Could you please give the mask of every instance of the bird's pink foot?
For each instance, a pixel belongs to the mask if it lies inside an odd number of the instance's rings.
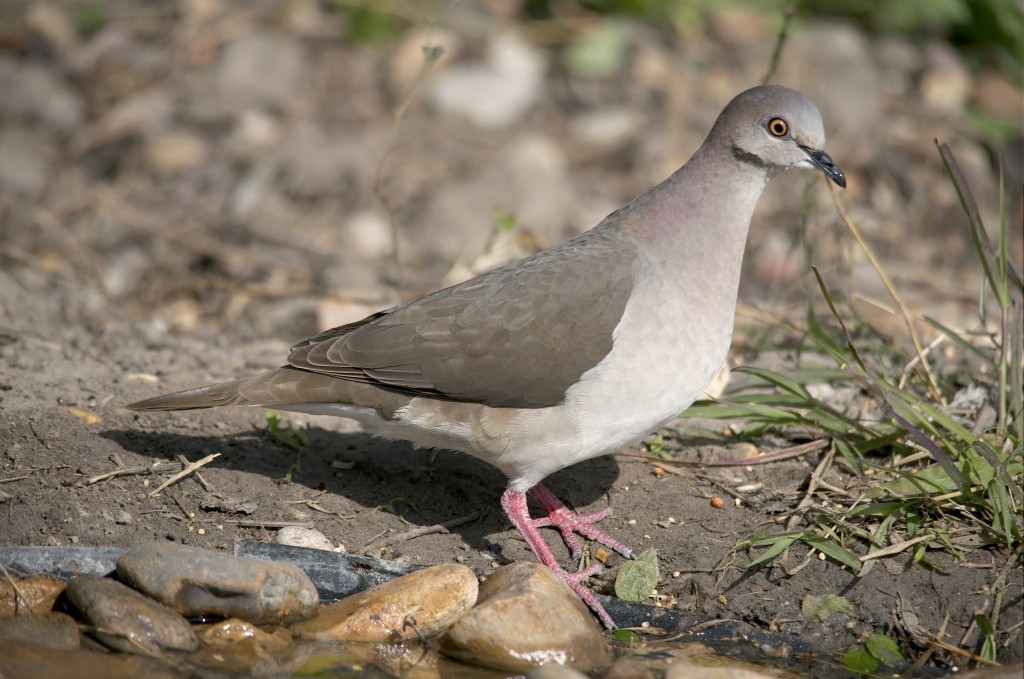
[[[634,551],[605,532],[596,528],[593,524],[612,514],[613,510],[610,505],[599,511],[585,514],[578,514],[570,510],[543,484],[537,484],[527,492],[549,513],[548,517],[534,520],[534,527],[553,526],[559,530],[571,552],[573,561],[578,563],[582,556],[582,549],[575,535],[578,534],[607,547],[630,559],[635,557]]]
[[[576,533],[606,546],[629,558],[634,556],[633,551],[604,532],[595,528],[592,523],[611,514],[611,507],[594,513],[580,515],[571,511],[545,486],[538,484],[528,491],[549,513],[548,517],[534,520],[530,517],[525,493],[506,490],[501,499],[501,504],[506,514],[540,561],[562,579],[595,613],[607,629],[615,629],[614,623],[594,594],[583,584],[583,580],[601,570],[601,564],[596,564],[573,573],[566,572],[557,562],[551,550],[536,528],[546,526],[553,526],[559,529],[576,562],[580,560],[582,552]]]

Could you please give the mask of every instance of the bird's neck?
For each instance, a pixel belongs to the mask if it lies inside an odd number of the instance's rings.
[[[735,157],[730,149],[706,143],[687,163],[660,184],[635,200],[623,210],[622,227],[638,241],[653,265],[685,278],[700,277],[706,285],[713,282],[732,288],[735,295],[747,233],[754,208],[770,176],[766,169]],[[680,280],[684,285],[694,284],[696,280]]]

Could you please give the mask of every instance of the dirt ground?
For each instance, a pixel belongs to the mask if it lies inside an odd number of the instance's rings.
[[[488,3],[482,34],[475,10],[455,9],[443,31],[452,58],[411,105],[388,166],[385,203],[375,196],[374,177],[387,150],[391,114],[421,60],[422,24],[413,23],[390,44],[365,47],[328,35],[296,9],[317,3],[264,3],[251,12],[215,11],[197,3],[114,4],[105,29],[62,40],[59,15],[5,12],[6,39],[0,45],[0,79],[25,95],[0,105],[0,543],[16,545],[128,545],[167,540],[224,549],[240,538],[273,541],[277,525],[297,523],[314,527],[348,551],[423,563],[458,560],[485,574],[498,565],[533,557],[499,510],[502,474],[465,455],[378,441],[335,419],[293,417],[310,439],[300,454],[270,439],[264,410],[248,409],[137,415],[122,406],[158,393],[229,379],[280,365],[290,344],[322,329],[441,285],[447,276],[523,254],[590,226],[689,156],[728,97],[762,77],[775,35],[760,15],[721,14],[709,19],[709,36],[678,41],[648,27],[634,28],[625,70],[603,82],[576,78],[531,33],[509,50],[513,75],[539,68],[533,99],[510,123],[484,117],[471,125],[438,83],[463,67],[487,71],[489,42],[517,32],[506,3]],[[622,455],[582,463],[551,476],[547,485],[580,511],[615,505],[602,527],[638,549],[657,548],[664,579],[657,592],[696,620],[728,618],[812,640],[840,654],[872,631],[898,638],[911,655],[942,628],[950,644],[974,648],[976,629],[963,641],[975,612],[988,611],[996,578],[1012,583],[1003,602],[1001,660],[1022,660],[1020,564],[983,545],[961,545],[963,560],[935,551],[931,570],[901,557],[883,560],[861,579],[832,561],[805,558],[801,548],[763,568],[743,569],[757,553],[734,547],[794,506],[820,458],[816,453],[777,464],[654,475],[649,463]],[[848,26],[812,23],[795,31],[778,80],[813,93],[834,133],[828,150],[851,179],[845,199],[918,316],[931,315],[954,327],[971,327],[979,273],[931,141],[937,134],[954,144],[992,224],[999,157],[1015,187],[1020,155],[1012,138],[1004,147],[976,137],[964,122],[966,104],[1000,106],[1021,91],[995,71],[961,84],[964,67],[947,47],[876,42]],[[820,264],[836,287],[859,299],[867,320],[902,337],[862,256],[844,243],[822,182],[801,193],[807,179],[787,177],[770,186],[755,218],[743,287],[743,329],[803,313],[809,261]],[[726,460],[799,442],[777,436],[745,441],[707,437],[712,424],[680,420],[662,434],[666,450],[686,459]],[[104,472],[214,454],[218,458],[153,498],[149,494],[170,472],[88,481]],[[800,614],[805,595],[845,595],[856,611],[818,624]],[[270,48],[281,50],[254,75],[232,60],[233,50]],[[450,532],[426,534],[380,549],[383,538],[469,516]],[[401,267],[391,261],[388,209],[400,228]],[[946,670],[965,664],[956,654],[937,653],[931,663]],[[516,237],[493,236],[502,215],[513,215]],[[834,47],[811,67],[797,59],[826,43]],[[793,360],[745,353],[733,362]],[[850,477],[834,466],[827,481],[841,487]],[[739,506],[722,490],[749,486]],[[563,560],[567,554],[554,532],[548,539]],[[1010,192],[1011,215],[1020,213],[1019,195]],[[841,57],[848,68],[833,70],[828,59]],[[836,103],[851,88],[861,96]]]

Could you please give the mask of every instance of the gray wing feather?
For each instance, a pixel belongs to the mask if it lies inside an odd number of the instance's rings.
[[[614,332],[630,295],[636,249],[610,231],[594,230],[560,246],[409,303],[394,307],[352,324],[326,331],[295,346],[287,361],[293,367],[415,395],[462,401],[480,402],[493,407],[539,408],[558,404],[567,390],[611,351]]]

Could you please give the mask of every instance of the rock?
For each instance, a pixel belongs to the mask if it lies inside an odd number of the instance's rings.
[[[641,133],[644,120],[642,115],[637,110],[625,107],[611,107],[602,109],[590,110],[574,117],[570,122],[572,135],[590,150],[605,150],[614,149],[625,144]]]
[[[286,526],[278,531],[275,540],[277,544],[294,546],[333,551],[334,547],[333,543],[321,532],[315,529],[306,528],[299,526]]]
[[[828,121],[829,152],[835,157],[842,157],[844,171],[871,161],[883,146],[883,141],[877,130],[886,124],[882,80],[869,44],[861,31],[851,24],[835,22],[809,26],[805,32],[792,32],[783,54],[776,82],[784,82],[799,89],[819,105],[823,119]]]
[[[346,221],[343,228],[346,236],[346,254],[361,259],[377,259],[391,255],[393,249],[391,225],[386,214],[378,210],[365,210],[356,213]]]
[[[198,647],[198,641],[186,620],[171,609],[144,596],[126,586],[111,579],[90,575],[82,575],[75,578],[67,585],[67,597],[81,613],[86,621],[98,629],[92,632],[96,639],[108,647],[128,653],[156,654],[168,650],[193,650]]]
[[[434,636],[446,629],[471,608],[477,599],[478,587],[476,577],[470,568],[457,564],[441,564],[420,570],[322,607],[316,618],[291,625],[291,629],[298,637],[319,640],[354,641],[380,643]]]
[[[567,175],[565,153],[554,140],[544,135],[528,133],[515,138],[495,159],[495,164],[476,176],[445,185],[433,193],[418,229],[399,232],[400,250],[404,257],[438,258],[445,261],[457,261],[463,266],[479,257],[493,237],[503,213],[515,218],[517,228],[534,235],[541,247],[557,243],[572,235],[571,222],[574,212],[571,187]],[[431,244],[428,252],[422,244]]]
[[[232,156],[239,160],[252,161],[257,159],[275,145],[280,139],[282,135],[281,126],[273,116],[257,109],[247,109],[238,116],[226,144],[228,150]]]
[[[209,626],[199,634],[204,648],[188,656],[189,665],[206,669],[220,676],[243,677],[272,677],[291,676],[298,669],[313,650],[313,644],[296,642],[291,634],[286,629],[278,627],[271,632],[264,631],[247,622],[233,618]]]
[[[248,639],[256,640],[264,648],[278,650],[293,644],[293,635],[284,628],[276,628],[273,633],[263,631],[251,623],[235,618],[231,618],[209,625],[199,634],[204,645],[212,647],[227,647]]]
[[[589,679],[588,675],[584,674],[577,670],[558,664],[547,664],[532,668],[526,675],[526,679]]]
[[[0,115],[23,116],[30,119],[39,120],[60,131],[67,132],[79,126],[84,114],[84,105],[78,94],[49,69],[29,63],[23,63],[0,56],[0,92],[17,94],[17,96],[0,96]]]
[[[0,675],[5,679],[66,679],[70,677],[77,679],[137,679],[142,676],[148,679],[181,679],[183,676],[160,661],[132,654],[113,654],[88,650],[60,650],[16,640],[0,641]]]
[[[516,563],[497,570],[481,587],[477,606],[454,625],[440,640],[440,651],[450,657],[506,672],[524,673],[539,665],[558,663],[585,673],[610,660],[610,652],[601,630],[586,607],[573,592],[546,567],[535,563]]]
[[[17,640],[28,642],[49,648],[66,650],[79,648],[80,642],[78,627],[73,618],[63,613],[55,612],[21,615],[0,621],[0,641]]]
[[[72,150],[76,153],[85,153],[95,148],[140,135],[161,130],[168,124],[174,111],[174,104],[169,92],[154,88],[134,94],[117,102],[97,120],[77,130],[72,141]]]
[[[924,70],[920,75],[919,87],[925,109],[947,116],[958,116],[962,114],[972,88],[972,79],[956,51],[948,43],[933,41],[927,45],[924,54],[925,61]]]
[[[74,27],[65,12],[47,3],[33,3],[25,17],[25,24],[28,29],[42,38],[54,51],[62,56],[66,56],[75,50],[78,46],[78,36]]]
[[[764,673],[744,667],[714,666],[701,665],[683,661],[676,661],[669,665],[665,672],[664,679],[772,679],[778,675]]]
[[[6,578],[0,578],[0,619],[8,618],[27,613],[43,613],[51,610],[58,597],[65,589],[65,583],[40,574],[30,576],[13,580],[13,586],[11,580]]]
[[[978,79],[973,96],[973,101],[976,107],[986,113],[1010,121],[1018,120],[1020,115],[1020,108],[1019,104],[1024,98],[1024,92],[1020,86],[1005,74],[999,71],[989,70],[982,74]]]
[[[641,662],[635,658],[631,657],[620,657],[614,661],[604,674],[602,679],[653,679],[651,671]]]
[[[143,149],[144,156],[149,166],[159,174],[175,174],[198,166],[206,160],[208,153],[206,142],[198,135],[187,131],[180,130],[165,132],[153,135],[146,139]]]
[[[270,32],[257,32],[245,36],[226,45],[218,72],[218,77],[221,90],[227,97],[249,105],[265,104],[284,107],[303,90],[306,55],[298,42],[286,36]]]
[[[546,58],[541,51],[512,32],[505,32],[489,40],[487,60],[482,63],[453,66],[439,76],[430,91],[430,100],[442,113],[459,115],[484,128],[502,128],[512,124],[540,99],[544,87],[543,79],[547,66]]]
[[[303,571],[292,564],[239,557],[206,549],[170,543],[161,543],[128,550],[117,561],[117,574],[121,580],[187,616],[207,614],[239,617],[254,623],[277,622],[307,618],[315,611],[320,599],[313,583]]]
[[[1018,663],[1011,666],[988,667],[966,671],[958,674],[958,679],[1018,679],[1024,672],[1024,664]]]

